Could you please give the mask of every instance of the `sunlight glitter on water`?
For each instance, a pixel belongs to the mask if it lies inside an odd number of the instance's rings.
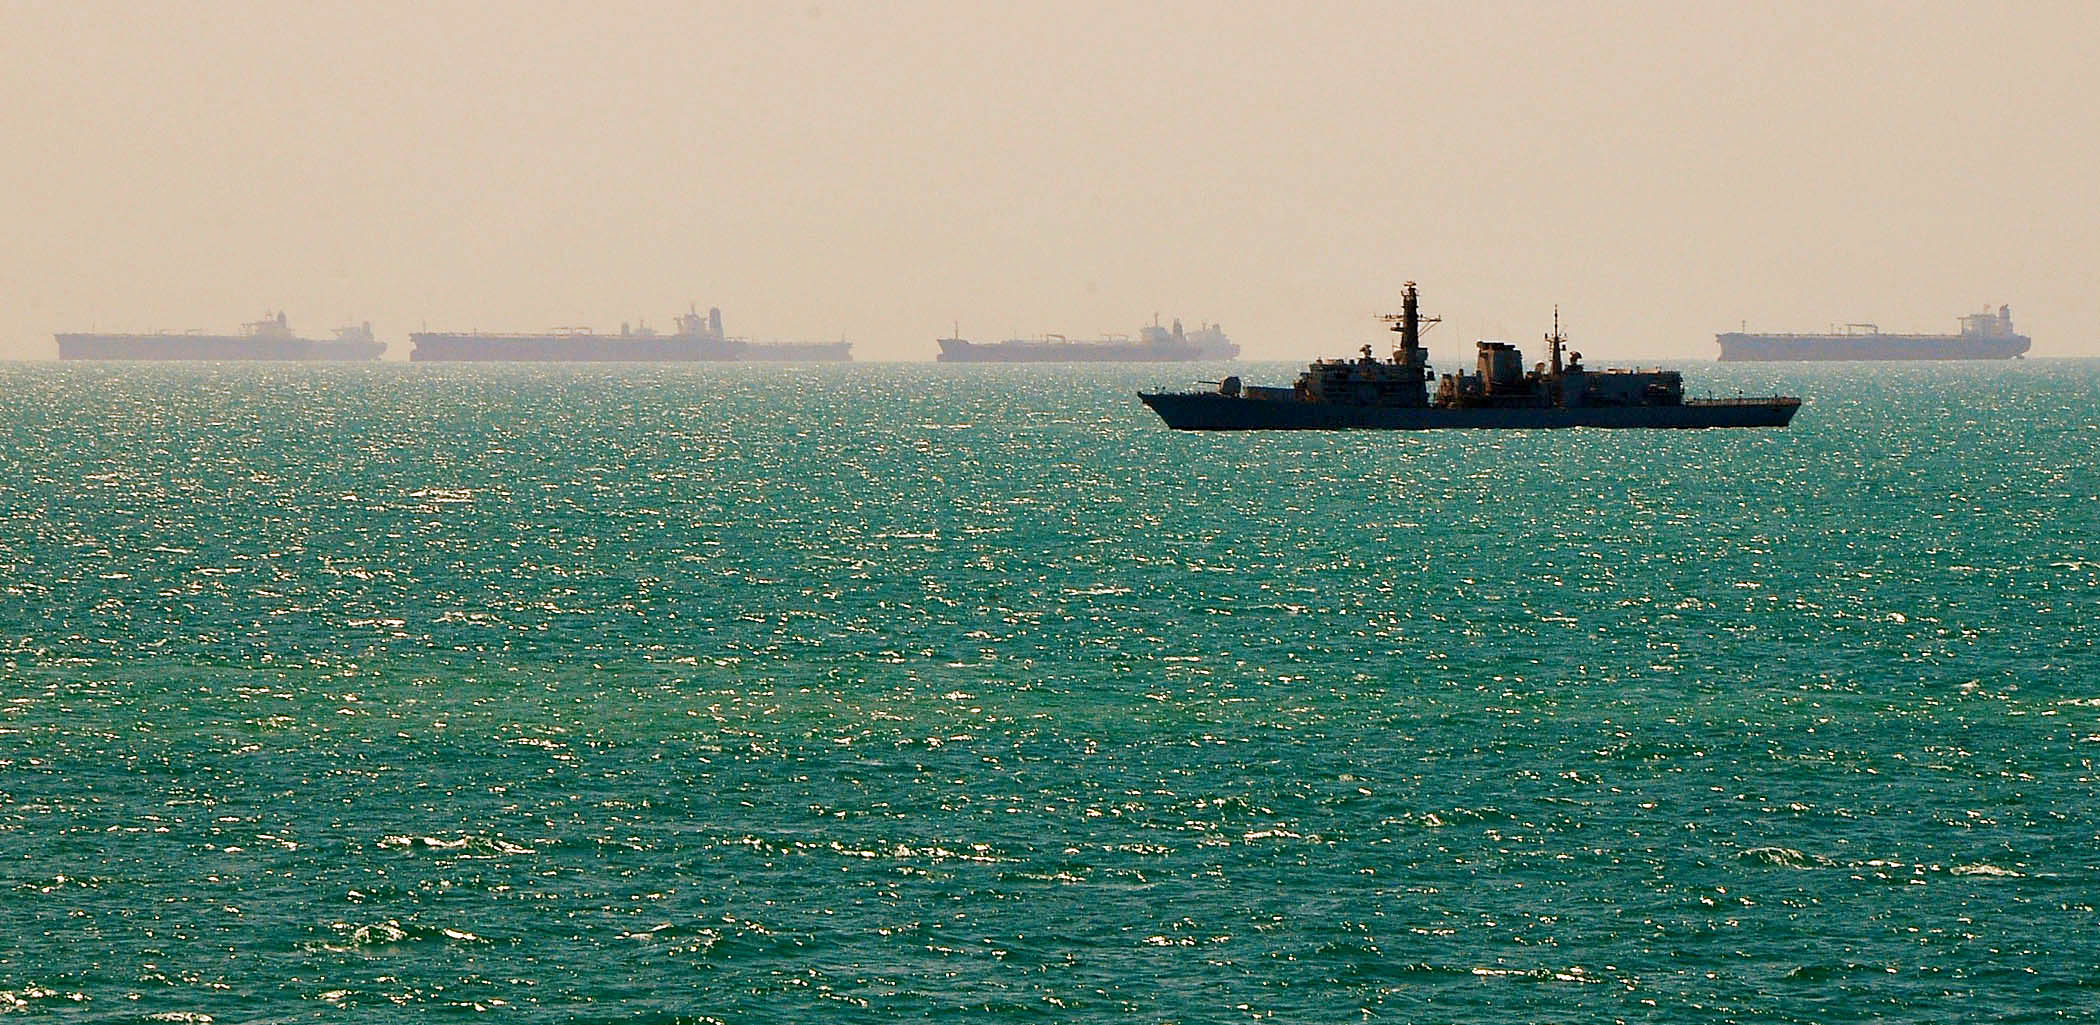
[[[2092,436],[2096,368],[2043,363],[1944,370],[1705,366],[1725,386],[1803,391],[1811,404],[1788,431],[1218,437],[1167,433],[1130,399],[1159,369],[832,367],[782,380],[751,368],[11,367],[0,400],[0,591],[0,851],[22,867],[0,894],[0,983],[8,1003],[115,1019],[152,1000],[218,1016],[433,1004],[556,1016],[584,1001],[611,1008],[704,1007],[727,1020],[851,1006],[868,1017],[1160,1018],[1234,1003],[1282,1018],[1820,1017],[1829,990],[1871,992],[1894,1017],[2060,1005],[2093,961],[2092,661],[2100,489],[2078,438]],[[1943,373],[1993,402],[1954,417]]]

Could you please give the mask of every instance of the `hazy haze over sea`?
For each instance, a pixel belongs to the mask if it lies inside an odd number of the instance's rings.
[[[0,3],[0,100],[9,124],[0,200],[10,237],[0,252],[0,357],[49,358],[55,330],[230,329],[274,308],[311,333],[364,319],[405,359],[409,331],[669,324],[689,301],[722,306],[734,334],[854,341],[861,359],[923,360],[954,324],[971,338],[1134,331],[1154,314],[1222,322],[1253,358],[1294,359],[1353,349],[1412,277],[1456,336],[1535,340],[1559,302],[1592,356],[1706,358],[1717,330],[1811,330],[1853,320],[1905,331],[1953,331],[1956,315],[2007,302],[2041,355],[2100,354],[2100,179],[2099,24],[2089,3],[1859,2],[1818,4],[910,3],[155,3]]]
[[[335,1020],[478,1007],[512,1020],[1534,1021],[2090,1020],[2099,966],[2100,822],[2092,799],[2100,701],[2094,670],[2100,365],[2050,360],[1964,366],[1699,366],[1692,390],[1800,391],[1810,403],[1786,431],[1174,434],[1130,396],[1216,367],[7,366],[0,376],[0,1004],[77,1019]]]

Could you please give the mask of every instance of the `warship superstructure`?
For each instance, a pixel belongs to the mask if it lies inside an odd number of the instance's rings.
[[[61,360],[232,361],[364,361],[378,359],[387,346],[375,340],[369,322],[335,329],[332,339],[299,338],[289,327],[286,315],[281,311],[245,325],[240,335],[218,335],[195,332],[118,333],[60,333],[55,336]]]
[[[953,337],[939,339],[938,362],[1180,362],[1204,360],[1229,360],[1237,357],[1240,350],[1217,325],[1206,323],[1194,331],[1185,331],[1180,320],[1173,320],[1171,328],[1161,326],[1156,322],[1141,328],[1137,338],[1113,337],[1090,340],[1073,340],[1057,334],[1035,339],[1010,339],[995,343],[980,343]]]
[[[418,332],[410,334],[414,347],[409,357],[415,361],[647,362],[698,361],[851,361],[850,342],[761,342],[725,335],[720,308],[711,308],[704,316],[693,309],[675,318],[676,330],[662,334],[644,325],[622,325],[618,335],[599,335],[587,328],[559,328],[542,333]]]
[[[1401,314],[1384,318],[1401,337],[1389,360],[1379,360],[1367,344],[1360,358],[1320,360],[1310,365],[1290,388],[1246,386],[1236,377],[1227,377],[1210,391],[1138,395],[1171,428],[1187,430],[1520,428],[1676,428],[1786,426],[1802,404],[1798,397],[1686,399],[1680,372],[1663,370],[1589,370],[1579,352],[1566,356],[1556,310],[1554,331],[1546,338],[1551,358],[1526,371],[1522,354],[1511,342],[1476,342],[1476,372],[1434,375],[1420,340],[1423,327],[1438,320],[1420,315],[1416,285],[1406,283]]]
[[[1995,313],[1988,311],[1959,317],[1961,328],[1958,334],[1884,334],[1875,323],[1851,323],[1831,332],[1808,334],[1729,332],[1716,335],[1722,361],[1967,360],[2016,359],[2029,350],[2031,339],[2014,331],[2009,306],[2000,305]]]

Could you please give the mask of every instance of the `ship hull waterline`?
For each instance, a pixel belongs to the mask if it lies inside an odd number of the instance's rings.
[[[448,335],[432,333],[414,333],[410,361],[419,362],[851,362],[850,343],[753,343],[686,339],[676,336],[645,338],[582,335],[545,337]]]
[[[382,343],[317,339],[260,339],[238,336],[57,334],[60,361],[212,362],[225,361],[258,362],[357,362],[377,360],[386,348]]]
[[[1139,394],[1139,398],[1172,429],[1201,431],[1304,430],[1561,429],[1571,428],[1674,429],[1787,426],[1801,405],[1798,399],[1696,400],[1673,406],[1509,407],[1502,408],[1374,407],[1322,402],[1244,398],[1204,392]]]
[[[1116,346],[1103,343],[1088,345],[1069,345],[1031,349],[1003,349],[995,345],[974,345],[970,348],[945,348],[936,355],[936,363],[1010,364],[1025,363],[1154,363],[1226,361],[1234,357],[1212,355],[1192,347],[1173,348],[1167,347]]]
[[[2032,342],[2025,335],[2006,338],[1967,338],[1959,336],[1779,336],[1730,333],[1716,336],[1721,349],[1719,362],[1921,361],[1978,361],[2018,359],[2029,350]]]

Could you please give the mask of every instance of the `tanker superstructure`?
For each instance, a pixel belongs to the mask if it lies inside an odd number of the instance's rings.
[[[1010,339],[995,343],[978,343],[955,337],[939,339],[938,362],[1169,362],[1235,359],[1240,350],[1217,325],[1205,323],[1193,332],[1185,331],[1177,318],[1170,328],[1161,326],[1156,322],[1140,329],[1138,338],[1114,337],[1090,340],[1073,340],[1057,334],[1035,339]]]
[[[1401,338],[1389,361],[1377,359],[1367,344],[1358,360],[1317,360],[1289,387],[1247,387],[1236,377],[1226,377],[1212,392],[1140,393],[1139,398],[1172,428],[1186,430],[1522,428],[1676,428],[1786,426],[1802,404],[1797,397],[1685,399],[1681,373],[1667,370],[1588,370],[1579,352],[1566,359],[1556,311],[1554,332],[1546,337],[1551,359],[1526,372],[1521,352],[1509,342],[1477,341],[1475,372],[1435,376],[1420,341],[1423,326],[1438,319],[1420,315],[1416,285],[1405,284],[1402,314],[1385,318]]]
[[[1843,329],[1825,333],[1759,333],[1737,332],[1716,334],[1721,361],[1840,361],[1993,360],[2018,358],[2029,350],[2031,339],[2014,331],[2009,306],[2000,305],[1995,313],[1987,311],[1960,317],[1961,330],[1956,334],[1885,334],[1873,323],[1846,324]]]
[[[759,342],[725,335],[720,308],[711,308],[705,316],[693,309],[675,318],[676,330],[666,335],[644,326],[623,325],[618,335],[599,335],[587,328],[559,328],[542,333],[412,332],[411,361],[629,362],[740,361],[851,361],[850,342]]]
[[[335,329],[333,339],[300,338],[289,327],[285,313],[281,311],[245,325],[240,335],[218,335],[196,332],[114,333],[61,333],[56,336],[60,360],[221,361],[365,361],[378,359],[386,347],[373,337],[370,322]]]

